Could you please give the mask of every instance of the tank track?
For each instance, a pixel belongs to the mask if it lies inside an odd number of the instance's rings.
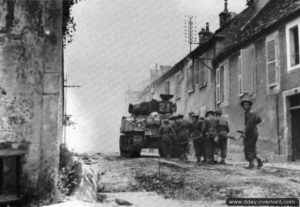
[[[120,156],[124,157],[128,157],[132,158],[135,157],[139,157],[141,152],[142,148],[143,137],[140,135],[121,135],[120,138],[119,142],[120,152]]]

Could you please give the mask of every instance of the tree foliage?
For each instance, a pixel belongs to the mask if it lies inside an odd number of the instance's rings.
[[[76,30],[76,24],[74,20],[74,17],[71,15],[72,7],[78,2],[74,0],[63,0],[63,33],[64,47],[69,43],[71,43],[73,39],[74,34]]]

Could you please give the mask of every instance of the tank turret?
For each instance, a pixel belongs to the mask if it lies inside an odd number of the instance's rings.
[[[141,115],[147,116],[151,114],[153,112],[157,112],[160,114],[172,114],[176,112],[176,104],[173,103],[169,100],[173,98],[173,95],[165,94],[161,94],[160,96],[162,100],[163,101],[158,101],[154,99],[149,102],[142,102],[139,104],[134,104],[136,105],[130,104],[129,105],[128,112],[134,116]]]
[[[135,157],[139,156],[142,148],[155,148],[159,149],[160,154],[162,154],[161,141],[161,136],[159,133],[159,129],[162,124],[164,119],[168,119],[172,114],[177,111],[176,104],[170,101],[173,97],[173,95],[165,94],[161,94],[160,96],[162,100],[159,101],[154,99],[148,102],[142,102],[138,104],[129,104],[128,112],[132,115],[129,117],[123,117],[122,119],[120,131],[121,133],[120,140],[120,152],[121,156],[128,157]]]

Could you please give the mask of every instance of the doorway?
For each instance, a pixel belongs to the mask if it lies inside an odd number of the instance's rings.
[[[290,109],[291,119],[291,123],[292,129],[291,127],[292,139],[292,160],[295,161],[300,161],[300,94],[298,94],[290,97]]]

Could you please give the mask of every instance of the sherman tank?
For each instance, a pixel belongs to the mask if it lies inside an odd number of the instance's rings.
[[[128,117],[122,117],[121,126],[120,133],[121,131],[120,140],[119,138],[120,155],[123,157],[139,157],[142,149],[145,148],[154,148],[158,149],[161,156],[164,156],[161,146],[161,137],[159,134],[159,129],[164,119],[168,119],[172,114],[176,112],[176,104],[171,102],[170,100],[174,95],[161,94],[160,96],[162,100],[158,101],[154,99],[148,102],[143,102],[137,105],[129,104],[128,112],[132,115]]]

